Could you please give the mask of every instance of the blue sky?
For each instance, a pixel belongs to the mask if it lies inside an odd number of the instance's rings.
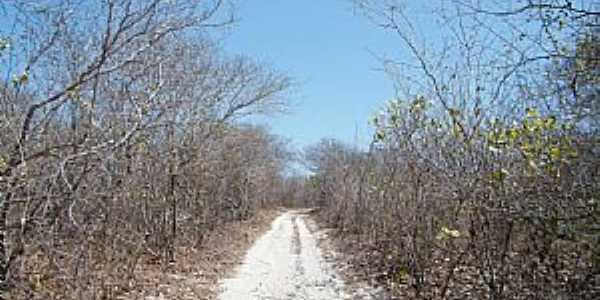
[[[377,27],[362,14],[356,12],[351,0],[269,0],[239,0],[237,14],[240,20],[223,44],[228,52],[244,54],[255,58],[289,74],[299,84],[291,100],[296,103],[290,114],[265,121],[275,133],[291,140],[291,148],[298,150],[317,142],[322,138],[335,138],[348,143],[366,147],[371,140],[372,130],[368,123],[369,118],[378,111],[389,100],[395,97],[393,83],[381,69],[381,63],[376,56],[384,56],[398,61],[412,63],[416,61],[398,36]],[[415,28],[418,47],[437,49],[442,48],[449,33],[446,25],[439,25],[439,15],[434,15],[433,10],[442,10],[451,14],[455,12],[448,5],[449,1],[401,0],[406,7],[406,14]],[[510,10],[516,2],[512,0],[490,0],[481,2],[496,10]],[[494,23],[494,29],[502,32],[508,25],[495,21],[485,20]]]
[[[292,147],[299,149],[316,142],[325,137],[336,138],[351,144],[368,145],[371,134],[368,124],[369,117],[394,95],[392,83],[383,72],[376,70],[381,65],[372,52],[382,53],[384,49],[392,49],[399,44],[397,40],[381,30],[376,28],[365,18],[355,13],[349,0],[305,1],[281,1],[247,0],[240,3],[237,11],[240,21],[225,42],[225,47],[229,52],[246,54],[287,73],[298,83],[291,100],[295,103],[291,113],[266,121],[275,133],[291,140]]]

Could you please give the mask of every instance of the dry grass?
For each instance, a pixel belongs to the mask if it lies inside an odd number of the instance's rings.
[[[129,293],[121,299],[214,299],[219,291],[218,281],[232,273],[236,265],[240,263],[245,253],[255,240],[267,230],[275,217],[279,214],[279,210],[263,210],[248,220],[234,222],[222,225],[210,234],[199,248],[178,248],[176,261],[165,268],[158,265],[142,265],[136,276],[143,282],[136,290]]]
[[[245,253],[255,240],[267,230],[274,219],[281,211],[276,209],[260,210],[252,217],[247,220],[237,221],[221,224],[210,233],[199,247],[183,246],[177,248],[175,263],[163,264],[149,254],[133,254],[125,260],[114,259],[111,254],[101,250],[101,246],[94,247],[87,245],[90,252],[89,258],[94,258],[96,267],[92,273],[74,275],[70,274],[75,262],[66,258],[59,261],[50,261],[47,255],[37,252],[25,258],[24,285],[13,290],[10,299],[117,299],[121,300],[154,299],[215,299],[219,289],[218,283],[221,278],[228,276],[241,261]],[[65,246],[65,253],[76,251],[76,245]]]

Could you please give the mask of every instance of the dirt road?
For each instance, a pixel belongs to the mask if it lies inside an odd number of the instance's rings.
[[[275,219],[270,230],[259,239],[247,253],[243,263],[237,270],[234,277],[221,282],[222,292],[219,299],[224,300],[255,299],[309,299],[313,300],[356,299],[379,299],[363,288],[354,290],[345,283],[332,267],[331,263],[324,259],[323,251],[318,247],[318,231],[312,232],[307,225],[307,216],[298,211],[287,211]]]

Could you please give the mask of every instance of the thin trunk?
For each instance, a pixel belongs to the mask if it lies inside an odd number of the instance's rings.
[[[5,296],[4,294],[8,289],[8,276],[10,265],[10,260],[8,254],[8,227],[7,229],[8,221],[8,212],[10,208],[10,203],[12,196],[12,192],[2,192],[0,189],[0,201],[2,201],[0,204],[0,300],[4,300]],[[12,170],[8,169],[5,175],[8,177],[12,174]],[[10,189],[15,185],[14,181],[10,185]]]
[[[171,200],[172,212],[171,242],[170,249],[170,261],[174,262],[175,258],[175,246],[177,235],[177,201],[175,195],[176,174],[171,173],[170,178],[169,196]]]
[[[8,271],[7,251],[7,212],[10,208],[9,203],[9,199],[10,195],[0,192],[0,198],[2,199],[2,203],[0,205],[0,291],[6,291],[6,283]],[[4,295],[0,293],[0,299],[4,299]]]
[[[175,246],[177,231],[177,203],[175,195],[176,177],[175,171],[176,173],[177,154],[174,145],[174,128],[171,124],[169,132],[170,152],[171,158],[170,156],[169,171],[168,170],[169,178],[169,185],[167,195],[167,199],[171,200],[171,210],[172,214],[171,227],[171,239],[170,239],[168,260],[172,262],[175,260]]]

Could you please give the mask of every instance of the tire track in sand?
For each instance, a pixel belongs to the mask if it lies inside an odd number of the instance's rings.
[[[259,238],[246,255],[243,263],[237,268],[235,276],[221,282],[222,293],[218,299],[225,300],[253,299],[276,300],[288,300],[299,299],[322,300],[351,299],[373,299],[369,297],[358,297],[347,293],[347,287],[341,278],[324,258],[314,233],[309,230],[305,221],[306,215],[298,211],[288,211],[276,218],[269,231]]]

